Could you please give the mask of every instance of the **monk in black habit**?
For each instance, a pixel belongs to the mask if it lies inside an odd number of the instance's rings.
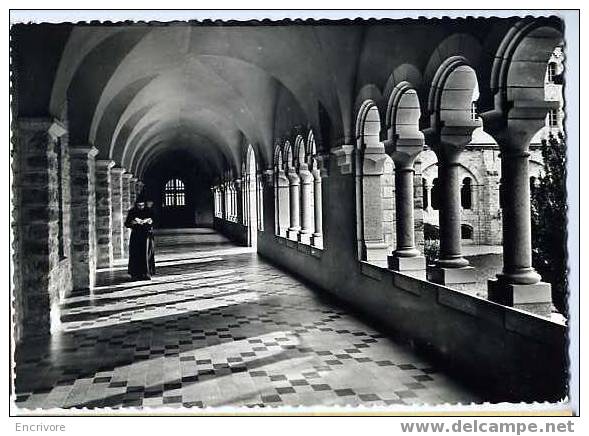
[[[153,217],[151,208],[146,207],[143,197],[139,196],[136,201],[135,206],[129,211],[125,222],[125,226],[131,229],[131,233],[129,245],[129,259],[128,272],[133,280],[150,280],[155,273],[154,243],[153,236]]]

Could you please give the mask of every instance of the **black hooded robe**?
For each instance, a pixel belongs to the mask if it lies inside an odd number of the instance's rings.
[[[129,245],[129,257],[128,272],[132,277],[137,278],[154,275],[155,271],[154,242],[153,239],[153,224],[134,224],[133,221],[136,218],[142,219],[153,218],[150,208],[139,209],[134,206],[129,212],[125,221],[125,226],[131,229],[131,233]]]

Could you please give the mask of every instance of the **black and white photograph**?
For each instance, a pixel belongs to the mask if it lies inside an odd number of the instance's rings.
[[[10,155],[5,167],[10,174],[9,224],[10,302],[10,409],[12,414],[156,414],[163,410],[179,414],[303,414],[406,413],[463,406],[474,412],[484,407],[573,414],[571,380],[578,380],[578,339],[571,340],[571,319],[578,326],[579,307],[578,248],[579,64],[577,11],[405,11],[321,16],[298,11],[297,18],[281,19],[259,10],[257,20],[237,11],[227,20],[203,11],[193,19],[127,19],[103,9],[100,19],[54,19],[48,11],[19,11],[10,24]]]

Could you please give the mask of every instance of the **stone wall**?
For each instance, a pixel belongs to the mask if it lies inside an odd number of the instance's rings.
[[[215,217],[213,223],[213,228],[226,236],[230,239],[235,243],[239,245],[246,246],[248,238],[247,231],[247,227],[240,223],[229,221],[219,218]]]

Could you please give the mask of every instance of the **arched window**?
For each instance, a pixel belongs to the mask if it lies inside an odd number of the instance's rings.
[[[432,183],[431,196],[431,203],[432,209],[437,210],[439,210],[439,183],[438,178],[435,178]]]
[[[166,183],[164,193],[164,207],[172,207],[185,206],[185,187],[183,182],[179,179],[171,179]]]
[[[463,209],[472,209],[472,182],[470,177],[465,177],[461,189],[461,205]]]

